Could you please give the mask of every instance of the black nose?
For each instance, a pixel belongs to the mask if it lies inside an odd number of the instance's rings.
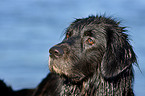
[[[62,56],[64,53],[63,49],[60,47],[55,46],[53,47],[49,50],[50,56],[50,57],[54,58],[53,57],[57,58]]]

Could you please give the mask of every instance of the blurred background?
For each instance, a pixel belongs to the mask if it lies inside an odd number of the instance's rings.
[[[122,26],[127,26],[128,32],[130,34],[131,42],[136,53],[138,58],[138,62],[141,70],[141,72],[138,67],[134,66],[135,75],[134,86],[134,91],[137,96],[145,96],[145,66],[144,62],[145,58],[145,6],[145,0],[0,0],[0,79],[4,80],[5,82],[15,90],[26,88],[35,88],[41,81],[49,72],[48,65],[48,57],[49,53],[48,52],[49,48],[58,43],[63,39],[62,35],[65,30],[69,25],[69,24],[75,20],[75,18],[79,18],[86,17],[90,15],[96,15],[96,14],[100,15],[105,13],[107,16],[111,16],[118,19],[122,21]]]

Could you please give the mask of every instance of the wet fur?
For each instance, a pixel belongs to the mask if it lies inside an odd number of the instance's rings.
[[[61,48],[64,52],[62,56],[56,58],[50,55],[49,66],[50,72],[46,78],[39,84],[38,88],[34,92],[33,96],[133,96],[132,84],[133,80],[133,75],[132,64],[136,62],[136,56],[129,42],[127,33],[125,27],[121,27],[119,22],[116,21],[111,18],[108,18],[104,16],[90,16],[87,18],[77,19],[67,28],[66,32],[66,36],[63,41],[55,46]],[[93,44],[87,42],[90,37],[92,41],[93,39]]]

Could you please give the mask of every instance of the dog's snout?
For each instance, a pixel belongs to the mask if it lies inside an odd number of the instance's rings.
[[[63,49],[60,47],[55,46],[53,47],[49,50],[49,52],[51,57],[57,57],[55,58],[62,56],[64,53]]]

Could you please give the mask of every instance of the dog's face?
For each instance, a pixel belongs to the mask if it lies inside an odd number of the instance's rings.
[[[125,65],[117,68],[117,66],[121,63],[115,63],[118,62],[126,62],[117,60],[116,54],[121,57],[118,59],[122,59],[124,55],[120,55],[120,53],[126,52],[126,59],[128,58],[132,58],[131,54],[132,50],[126,51],[121,48],[123,48],[129,44],[124,45],[126,44],[122,43],[118,43],[115,45],[116,43],[112,43],[115,42],[121,42],[121,40],[125,39],[126,41],[127,36],[121,32],[122,28],[117,27],[113,29],[114,26],[118,26],[118,25],[115,21],[106,19],[106,22],[103,17],[102,21],[98,18],[92,17],[88,17],[90,18],[82,19],[78,19],[69,26],[66,31],[66,35],[63,41],[60,43],[56,45],[49,50],[50,54],[49,61],[49,68],[51,72],[55,72],[61,75],[63,75],[77,82],[78,81],[82,80],[89,77],[94,74],[97,70],[98,68],[102,68],[103,74],[103,75],[107,77],[114,76],[119,73],[123,71],[124,66],[129,65],[127,64]],[[112,67],[112,62],[117,64],[113,65],[114,69]],[[105,62],[110,62],[110,66],[108,63],[106,64]],[[114,32],[118,30],[119,30],[118,33]],[[112,61],[107,60],[112,58]],[[115,53],[116,49],[119,51]],[[110,67],[110,69],[106,69],[106,68]],[[107,56],[111,56],[111,58],[109,57]],[[106,67],[101,67],[104,66]]]
[[[50,49],[49,67],[51,72],[55,71],[57,73],[62,74],[68,76],[68,77],[76,80],[80,80],[88,76],[93,73],[96,69],[98,65],[96,64],[100,63],[101,60],[103,56],[106,45],[106,36],[104,27],[100,24],[86,24],[88,23],[82,20],[82,22],[76,22],[67,29],[65,38],[64,39],[62,42],[56,45]],[[83,25],[82,23],[83,21]]]

